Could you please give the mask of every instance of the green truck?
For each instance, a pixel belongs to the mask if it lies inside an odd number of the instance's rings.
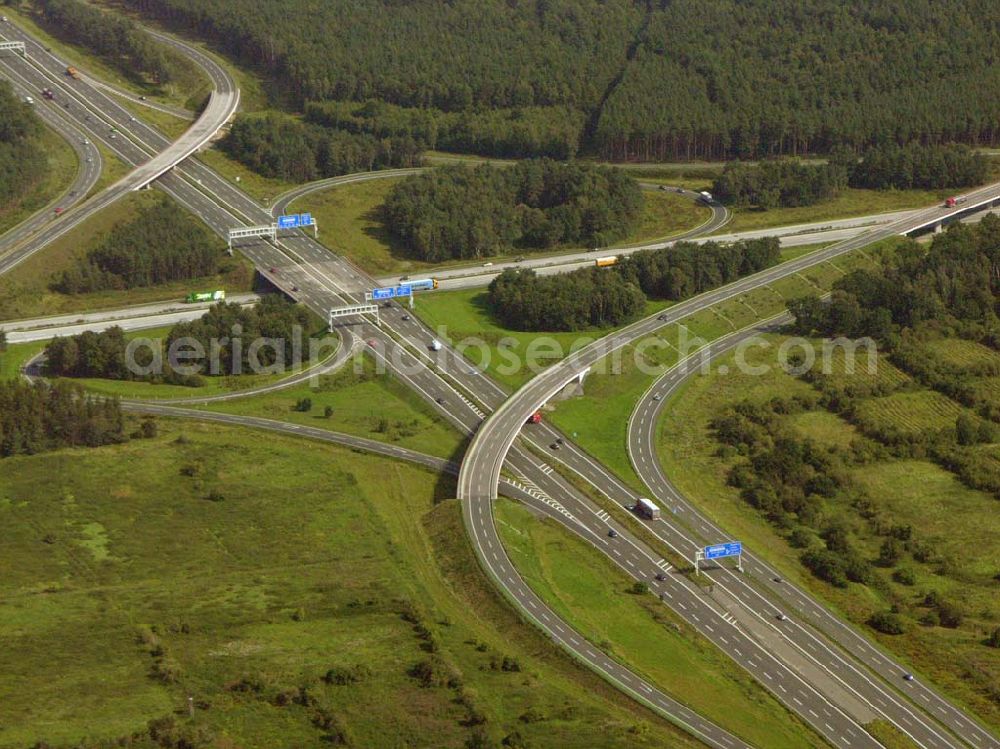
[[[201,292],[193,292],[187,295],[185,299],[186,303],[209,302],[221,301],[225,300],[225,290],[215,290],[217,291]]]

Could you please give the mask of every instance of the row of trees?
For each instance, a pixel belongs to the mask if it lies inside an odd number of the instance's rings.
[[[38,146],[37,139],[43,126],[30,107],[21,101],[7,81],[0,81],[0,213],[11,208],[27,195],[45,178],[48,168],[45,154]]]
[[[506,326],[513,329],[537,331],[574,331],[589,327],[618,326],[637,316],[645,307],[645,296],[637,286],[624,280],[620,274],[596,268],[579,270],[569,274],[549,276],[539,276],[532,270],[517,271],[508,269],[490,283],[488,299],[490,307],[497,318]]]
[[[737,162],[729,163],[713,184],[713,194],[717,200],[740,207],[754,206],[766,210],[771,208],[808,206],[836,196],[841,189],[847,186],[848,178],[847,170],[839,164],[810,165],[787,159],[779,159],[752,165]]]
[[[385,168],[418,166],[421,162],[420,145],[410,136],[376,137],[366,133],[357,134],[301,122],[274,113],[263,116],[238,115],[228,135],[222,142],[223,149],[234,158],[260,174],[294,182],[302,182],[354,172]]]
[[[430,261],[488,256],[519,248],[545,248],[567,243],[603,245],[618,240],[630,231],[641,212],[642,198],[637,182],[619,170],[576,163],[564,164],[549,160],[523,161],[507,169],[485,165],[472,169],[457,165],[410,177],[393,189],[382,206],[387,227],[418,257]]]
[[[122,380],[139,380],[196,386],[203,384],[202,375],[223,376],[253,373],[263,368],[276,372],[283,371],[305,355],[310,321],[308,311],[275,295],[265,297],[254,307],[244,308],[235,303],[218,303],[197,321],[177,323],[153,350],[143,345],[128,353],[129,342],[121,328],[113,327],[99,333],[85,332],[74,336],[54,338],[46,348],[47,366],[49,375],[65,377],[92,377]],[[172,362],[170,353],[175,345],[179,356]],[[200,356],[192,360],[187,357],[187,352],[199,352]],[[193,365],[198,371],[193,373],[183,369]]]
[[[966,187],[981,184],[987,180],[989,170],[987,157],[963,144],[926,144],[915,142],[902,146],[892,143],[868,148],[859,159],[852,150],[840,147],[833,150],[828,161],[821,164],[810,164],[784,158],[764,161],[758,164],[731,162],[714,182],[713,193],[718,200],[740,207],[752,206],[763,209],[806,206],[834,197],[845,187],[876,189],[934,189]]]
[[[163,47],[136,26],[134,22],[119,15],[102,11],[80,0],[33,0],[48,28],[61,38],[71,42],[85,45],[113,63],[119,69],[132,76],[147,76],[153,83],[160,84],[171,82],[174,73],[172,62]]]
[[[777,238],[767,237],[724,244],[716,242],[703,243],[681,242],[666,248],[639,251],[622,258],[615,270],[628,281],[635,284],[651,297],[678,301],[733,281],[741,277],[766,269],[780,261],[780,244]]]
[[[120,442],[125,439],[122,411],[117,401],[109,399],[95,399],[85,395],[80,388],[68,383],[56,383],[50,387],[44,383],[31,384],[18,380],[0,382],[0,457],[34,454],[63,447],[96,446]]]
[[[173,201],[161,197],[153,206],[144,209],[132,218],[113,227],[100,243],[75,265],[63,272],[53,285],[54,290],[70,294],[112,289],[129,289],[212,275],[218,271],[223,247],[217,238]]]
[[[592,326],[621,325],[643,311],[647,296],[662,299],[681,300],[730,282],[773,265],[780,260],[779,243],[774,237],[727,244],[711,242],[705,244],[679,243],[673,247],[641,251],[621,259],[615,266],[607,268],[585,268],[566,274],[539,276],[530,270],[506,270],[490,284],[488,300],[493,313],[508,327],[520,330],[572,331]]]
[[[580,111],[564,107],[524,107],[513,109],[481,109],[456,112],[445,112],[437,109],[404,107],[375,100],[360,103],[328,101],[307,103],[305,111],[306,121],[359,134],[366,133],[380,138],[411,136],[421,149],[472,153],[503,158],[522,158],[536,156],[567,160],[576,156],[584,126],[584,116]]]
[[[932,189],[965,187],[984,183],[988,175],[988,162],[985,156],[962,144],[935,144],[927,145],[915,142],[902,146],[891,144],[876,146],[866,151],[860,163],[852,165],[849,178],[851,186],[875,189],[906,189],[917,188]]]

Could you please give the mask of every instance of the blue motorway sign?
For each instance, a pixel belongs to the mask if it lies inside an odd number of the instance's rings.
[[[283,215],[278,217],[278,229],[291,229],[312,226],[314,222],[310,212],[309,213],[295,214]]]
[[[400,297],[408,297],[412,295],[412,287],[408,285],[401,285],[393,287],[376,288],[371,291],[372,300],[385,300]]]
[[[728,543],[720,544],[704,547],[703,553],[706,560],[740,555],[742,551],[742,546],[741,542],[732,542]]]

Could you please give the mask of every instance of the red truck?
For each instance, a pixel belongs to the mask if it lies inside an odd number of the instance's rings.
[[[967,198],[963,196],[948,197],[945,202],[945,207],[949,208],[953,208],[966,202]]]
[[[532,424],[536,424],[542,422],[542,417],[541,412],[536,412],[531,415],[526,423]]]

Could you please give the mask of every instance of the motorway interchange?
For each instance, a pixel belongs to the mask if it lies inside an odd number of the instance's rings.
[[[369,352],[472,440],[460,466],[367,440],[266,420],[185,410],[178,405],[128,404],[134,411],[216,421],[335,442],[457,474],[465,524],[482,567],[512,605],[582,663],[643,704],[714,747],[747,746],[739,738],[705,719],[601,651],[566,623],[531,591],[507,556],[494,526],[492,503],[500,493],[528,504],[591,543],[627,574],[646,583],[662,602],[728,655],[833,746],[881,747],[863,726],[875,719],[887,720],[920,747],[1000,747],[998,739],[921,679],[904,680],[905,668],[810,595],[780,579],[778,573],[748,550],[742,574],[722,564],[706,571],[712,588],[699,586],[672,568],[630,525],[617,522],[562,474],[574,475],[611,501],[630,508],[638,498],[620,479],[547,423],[525,426],[531,414],[569,382],[614,351],[709,306],[891,236],[931,227],[1000,201],[1000,184],[972,192],[960,210],[937,207],[839,227],[855,233],[832,245],[692,299],[615,332],[561,361],[511,395],[449,347],[428,351],[431,332],[401,309],[387,309],[379,326],[361,318],[343,332],[340,351],[321,366],[331,370],[346,360],[362,338],[372,343]],[[39,115],[75,147],[82,167],[73,186],[58,201],[62,216],[48,209],[0,238],[0,273],[8,271],[128,192],[152,183],[190,210],[222,237],[231,229],[265,224],[313,186],[299,189],[267,208],[207,167],[188,157],[215,135],[239,105],[239,90],[225,69],[208,54],[169,36],[157,36],[194,60],[215,85],[209,104],[185,135],[173,143],[121,106],[88,76],[70,82],[64,74],[67,64],[11,23],[2,25],[0,40],[24,41],[28,58],[6,53],[0,59],[0,71],[23,95],[51,87],[62,105],[39,101]],[[239,248],[274,285],[324,318],[331,308],[359,302],[378,281],[300,232],[276,239],[242,244]],[[674,509],[661,519],[640,521],[657,542],[681,557],[728,537],[680,496],[660,467],[652,447],[655,422],[668,394],[681,385],[686,371],[679,364],[654,384],[634,410],[628,436],[631,461],[656,502]],[[101,158],[91,142],[99,142],[133,169],[123,179],[86,199],[101,172]],[[713,342],[707,355],[717,356],[734,347],[748,331]],[[728,218],[718,209],[691,237],[717,231]],[[455,271],[455,289],[463,286],[462,273],[480,284],[498,269],[487,272]],[[569,256],[555,270],[565,270],[589,259]],[[331,179],[327,186],[365,177]],[[800,227],[791,236],[809,233]]]

